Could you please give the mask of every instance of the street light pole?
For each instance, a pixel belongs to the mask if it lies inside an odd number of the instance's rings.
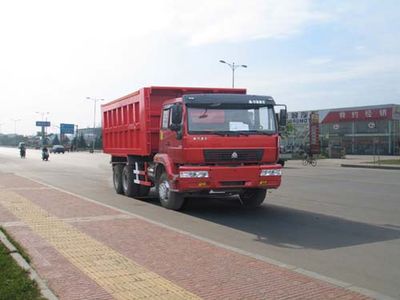
[[[104,99],[88,97],[86,97],[86,99],[91,100],[93,101],[94,105],[94,113],[93,130],[93,152],[94,154],[95,146],[95,135],[96,119],[96,106],[97,102],[103,101]]]
[[[17,130],[16,132],[16,126],[17,122],[21,121],[21,119],[12,119],[13,122],[14,120],[14,133],[16,136],[17,132],[16,134]]]
[[[234,63],[236,62],[230,63],[225,62],[227,61],[221,60],[219,62],[227,65],[231,68],[232,72],[232,88],[234,88],[235,82],[235,71],[236,69],[241,67],[243,68],[247,68],[247,65],[239,65]]]

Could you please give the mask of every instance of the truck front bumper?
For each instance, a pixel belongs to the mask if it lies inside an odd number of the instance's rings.
[[[281,166],[282,165],[276,164],[274,165],[239,166],[183,166],[179,167],[179,172],[177,176],[174,177],[173,184],[174,189],[180,192],[186,192],[204,190],[234,190],[250,188],[254,188],[275,189],[279,187],[281,183],[281,175],[276,175],[261,176],[261,170],[277,170],[276,173],[280,174]],[[182,178],[178,175],[184,172],[195,172],[198,171],[208,171],[208,177],[194,178]]]

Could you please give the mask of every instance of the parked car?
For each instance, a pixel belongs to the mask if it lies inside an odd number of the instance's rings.
[[[65,153],[65,149],[64,146],[60,145],[54,145],[50,150],[51,153],[60,153],[64,154]]]

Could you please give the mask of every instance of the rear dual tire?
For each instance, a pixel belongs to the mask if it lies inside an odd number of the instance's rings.
[[[122,182],[123,192],[126,196],[131,197],[135,197],[139,195],[139,185],[134,183],[134,177],[133,170],[132,166],[128,165],[125,165],[123,169],[122,176]]]
[[[122,185],[122,174],[123,168],[124,166],[120,164],[117,164],[113,166],[113,182],[114,188],[117,194],[122,194],[124,193]]]
[[[113,182],[115,190],[119,194],[123,194],[129,197],[144,197],[148,195],[151,187],[134,183],[134,179],[133,168],[131,165],[116,164],[113,168]]]

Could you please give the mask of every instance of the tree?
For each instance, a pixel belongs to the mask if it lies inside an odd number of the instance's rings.
[[[60,145],[60,141],[57,134],[56,136],[55,134],[54,140],[53,138],[52,144],[53,146],[56,145]]]
[[[103,144],[102,135],[101,133],[100,136],[97,136],[95,142],[95,148],[97,149],[101,149],[103,148]]]
[[[87,144],[85,139],[83,135],[81,134],[78,139],[78,147],[81,148],[87,148]]]
[[[64,145],[69,144],[70,140],[64,133],[62,136],[62,144]]]
[[[281,135],[282,142],[281,142],[285,147],[285,149],[287,152],[288,148],[287,150],[288,146],[290,150],[288,151],[293,151],[293,145],[296,133],[296,128],[292,122],[287,122],[287,123],[284,130]],[[292,138],[292,142],[290,144],[290,138]]]
[[[296,133],[296,129],[293,123],[292,122],[288,122],[285,129],[284,135],[287,137],[288,137],[295,134]]]

